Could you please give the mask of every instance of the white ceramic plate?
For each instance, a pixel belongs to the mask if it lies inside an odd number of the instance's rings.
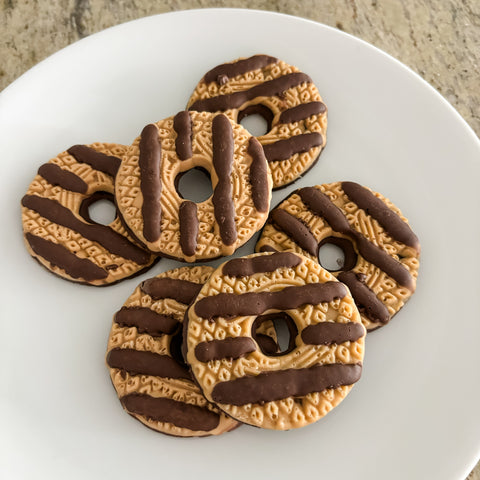
[[[462,479],[468,474],[480,454],[480,382],[479,365],[480,221],[477,191],[480,178],[480,143],[470,128],[442,97],[410,70],[378,50],[342,32],[312,22],[272,13],[236,10],[200,10],[161,15],[122,25],[85,39],[61,51],[29,71],[0,95],[0,137],[2,226],[0,436],[0,476],[5,479],[168,478],[233,479],[261,478],[384,479]],[[274,204],[295,187],[348,179],[363,183],[389,197],[407,215],[422,244],[422,260],[417,292],[390,325],[368,336],[363,376],[346,400],[324,419],[307,428],[288,432],[263,431],[247,426],[215,439],[177,439],[154,433],[123,412],[110,382],[103,358],[112,316],[140,280],[134,279],[103,289],[81,286],[56,278],[31,259],[23,246],[20,219],[20,201],[39,165],[72,144],[98,141],[130,143],[145,124],[171,115],[182,109],[197,82],[207,69],[226,61],[260,52],[279,57],[311,75],[329,108],[328,146],[313,170],[294,186],[274,194]],[[162,261],[144,279],[178,264]],[[252,242],[240,250],[243,254],[253,251]]]

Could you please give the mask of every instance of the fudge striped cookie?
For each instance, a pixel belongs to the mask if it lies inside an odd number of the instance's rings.
[[[116,179],[116,201],[124,221],[132,233],[150,250],[164,256],[189,262],[211,259],[231,254],[253,236],[263,225],[267,219],[271,196],[271,175],[261,145],[245,129],[222,114],[181,111],[176,115],[154,124],[147,125],[125,154]],[[210,175],[213,193],[208,199],[199,203],[184,199],[177,189],[178,178],[193,169],[203,169]]]
[[[257,138],[263,148],[272,172],[273,188],[281,188],[293,182],[304,174],[313,166],[326,143],[327,109],[318,91],[311,78],[297,68],[269,55],[255,55],[249,58],[242,58],[229,63],[219,65],[206,73],[195,89],[188,102],[188,109],[198,111],[223,112],[237,122],[252,114],[258,114],[263,117],[267,124],[267,132]]]
[[[366,187],[353,182],[338,182],[319,186],[302,188],[293,193],[272,211],[256,246],[256,251],[277,251],[292,250],[318,260],[319,249],[326,244],[334,244],[342,250],[344,255],[343,265],[331,273],[348,286],[358,307],[367,330],[374,330],[388,323],[415,291],[419,267],[420,243],[399,209],[388,199]]]
[[[194,266],[170,270],[140,284],[114,317],[109,339],[106,359],[111,379],[123,407],[132,416],[150,428],[166,434],[183,437],[217,435],[237,427],[238,423],[224,414],[207,401],[194,381],[181,355],[182,324],[187,306],[195,297],[214,269],[207,266]]]
[[[152,266],[156,257],[139,246],[126,231],[117,215],[109,225],[98,224],[90,218],[88,209],[91,204],[101,199],[113,201],[114,179],[126,149],[123,145],[104,143],[96,143],[91,145],[75,145],[40,167],[26,194],[21,201],[24,240],[29,253],[51,272],[61,277],[75,282],[99,286],[108,285],[140,273]]]
[[[289,252],[255,254],[228,261],[214,271],[187,312],[183,343],[184,355],[206,398],[236,420],[259,427],[278,430],[284,430],[306,426],[320,419],[344,399],[361,375],[364,352],[365,329],[353,300],[347,288],[316,262],[300,254]],[[276,316],[290,318],[295,330],[291,334],[294,338],[286,350],[272,354],[264,352],[255,337],[255,325],[267,318],[271,321]]]

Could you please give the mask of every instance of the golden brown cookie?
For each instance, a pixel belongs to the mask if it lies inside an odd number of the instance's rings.
[[[313,166],[326,143],[327,110],[316,87],[309,76],[301,72],[295,67],[273,57],[265,55],[256,55],[249,58],[242,58],[229,63],[219,65],[206,73],[195,89],[188,103],[189,110],[223,112],[237,122],[250,115],[257,114],[261,115],[267,123],[267,133],[257,138],[263,147],[272,172],[274,189],[288,185],[303,175]]]
[[[190,262],[211,259],[231,254],[262,227],[268,215],[271,195],[271,176],[261,145],[245,129],[222,114],[191,112],[182,111],[173,117],[146,126],[125,155],[116,178],[116,201],[125,223],[135,236],[152,251],[168,257]],[[199,204],[183,198],[177,190],[178,177],[195,168],[205,169],[211,177],[213,195]]]
[[[313,423],[330,411],[346,396],[361,375],[365,332],[357,309],[347,288],[316,262],[302,255],[290,252],[256,254],[228,261],[215,270],[188,311],[183,347],[186,359],[206,398],[215,403],[230,416],[242,422],[264,428],[283,430],[300,427]],[[273,354],[264,352],[255,338],[255,325],[267,318],[271,320],[276,316],[290,318],[295,327],[294,340],[285,351]]]
[[[122,308],[115,314],[108,342],[107,363],[112,381],[124,409],[135,418],[154,430],[171,435],[184,437],[217,435],[237,427],[238,423],[221,412],[206,400],[193,380],[180,352],[182,336],[182,324],[186,308],[195,297],[214,269],[207,266],[181,267],[168,271],[141,283],[127,300]]]
[[[118,216],[108,225],[98,224],[89,217],[88,206],[100,199],[107,199],[113,202],[114,178],[126,149],[123,145],[104,143],[96,143],[91,145],[76,145],[41,166],[22,201],[22,221],[25,242],[28,252],[50,271],[68,280],[98,286],[108,285],[140,273],[149,268],[155,262],[155,257],[136,244],[126,231]]]
[[[420,244],[401,212],[394,204],[380,194],[353,182],[338,182],[319,186],[301,188],[292,194],[273,210],[256,246],[256,251],[280,251],[289,250],[302,253],[318,261],[319,247],[325,244],[334,244],[342,250],[345,258],[342,266],[331,273],[348,286],[356,302],[367,330],[373,330],[386,324],[411,296],[415,290],[419,266]]]

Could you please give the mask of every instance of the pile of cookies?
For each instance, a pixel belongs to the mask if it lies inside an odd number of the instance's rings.
[[[142,282],[114,316],[106,359],[112,381],[125,411],[156,431],[178,436],[203,436],[224,433],[243,423],[281,431],[311,424],[333,409],[348,393],[361,374],[366,332],[384,326],[414,292],[419,264],[420,244],[399,209],[383,196],[357,183],[345,181],[300,188],[270,211],[272,191],[294,182],[314,165],[326,142],[327,110],[311,78],[291,65],[264,54],[217,66],[205,74],[193,92],[185,111],[145,127],[130,146],[102,143],[75,145],[40,167],[21,203],[25,244],[30,254],[53,273],[75,282],[99,286],[108,285],[144,272],[162,256],[190,263],[231,255],[263,228],[253,254],[228,260],[216,269],[208,266],[182,266]],[[202,169],[211,179],[213,194],[201,203],[183,198],[178,187],[180,178],[192,169]],[[117,216],[108,226],[97,223],[90,217],[89,207],[102,198],[115,203]],[[326,244],[336,245],[344,252],[343,264],[329,272],[319,264],[319,249]],[[251,114],[261,115],[267,123],[267,134],[255,138],[239,122]],[[288,346],[281,346],[276,328],[283,321],[289,332]]]

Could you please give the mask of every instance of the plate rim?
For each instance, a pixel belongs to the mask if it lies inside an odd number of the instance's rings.
[[[324,28],[342,36],[347,36],[354,40],[375,51],[391,61],[392,60],[403,69],[413,75],[425,85],[429,87],[429,91],[436,93],[437,99],[441,99],[443,105],[448,106],[450,113],[454,113],[457,121],[461,120],[463,127],[467,126],[467,131],[480,150],[480,139],[472,128],[456,109],[452,106],[448,100],[413,69],[379,48],[351,34],[339,30],[333,27],[313,20],[307,19],[284,13],[262,10],[239,8],[200,8],[160,13],[127,21],[117,24],[78,40],[66,46],[50,55],[26,71],[0,92],[0,102],[11,94],[15,94],[15,88],[21,88],[23,82],[28,81],[31,75],[36,73],[38,69],[45,68],[60,55],[68,55],[79,44],[85,45],[90,41],[96,41],[102,36],[107,34],[110,30],[123,28],[132,24],[139,23],[148,19],[153,20],[158,17],[173,16],[178,16],[202,13],[203,14],[209,11],[213,11],[225,13],[234,13],[239,11],[269,16],[274,16],[285,17],[295,21],[310,23],[318,27]],[[475,465],[480,459],[480,447],[476,457],[472,462],[467,474],[473,469]],[[480,437],[477,443],[480,446]]]

